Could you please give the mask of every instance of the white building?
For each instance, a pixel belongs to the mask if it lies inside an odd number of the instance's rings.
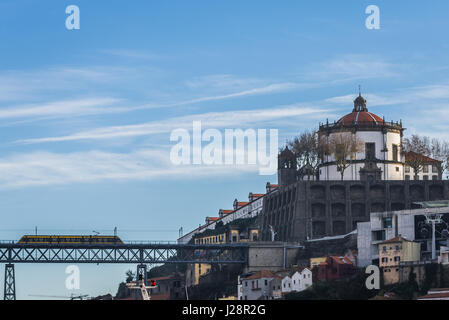
[[[404,153],[404,158],[407,159],[407,157],[419,157],[423,159],[425,163],[422,167],[420,171],[415,175],[414,170],[407,165],[404,165],[404,180],[442,180],[442,175],[438,169],[438,161],[434,159],[421,155],[412,152]]]
[[[303,268],[302,270],[297,270],[293,271],[286,275],[282,279],[282,293],[299,292],[303,291],[312,286],[312,274],[311,270],[307,268]]]
[[[442,202],[442,207],[426,208],[386,212],[370,213],[370,221],[357,223],[357,242],[358,252],[357,263],[359,267],[363,267],[379,261],[379,244],[386,240],[390,240],[400,235],[407,240],[421,242],[421,252],[424,259],[430,257],[431,251],[431,226],[425,223],[424,215],[433,214],[439,214],[443,215],[443,223],[436,226],[436,248],[439,252],[441,242],[445,243],[447,239],[445,234],[449,234],[449,207]]]
[[[320,125],[319,132],[320,139],[330,143],[337,135],[346,134],[354,135],[357,139],[363,143],[363,149],[352,156],[351,163],[349,167],[344,171],[344,180],[404,180],[404,161],[401,150],[403,131],[402,123],[394,122],[388,122],[373,113],[368,112],[366,105],[366,101],[360,94],[354,101],[354,106],[353,111],[335,122]],[[341,173],[338,169],[334,155],[324,155],[324,159],[319,169],[320,180],[341,180]]]
[[[262,270],[248,276],[243,276],[239,277],[238,292],[238,300],[272,300],[279,297],[279,293],[280,277],[272,272],[267,270]]]
[[[206,224],[200,226],[192,231],[180,237],[177,241],[181,244],[185,244],[189,242],[195,234],[199,234],[210,229],[214,230],[217,223],[221,222],[225,225],[235,220],[239,219],[248,218],[252,218],[258,216],[262,211],[265,194],[259,194],[249,193],[248,202],[241,202],[236,199],[234,201],[232,210],[228,210],[220,209],[219,212],[218,217],[206,217]],[[277,189],[272,187],[273,185],[267,184],[267,189],[270,193]]]

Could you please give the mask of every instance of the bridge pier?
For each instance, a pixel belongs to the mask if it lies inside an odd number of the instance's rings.
[[[5,267],[4,289],[4,300],[16,300],[15,279],[15,273],[14,264],[6,264]]]

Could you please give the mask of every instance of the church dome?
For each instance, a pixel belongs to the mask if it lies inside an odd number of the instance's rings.
[[[384,125],[384,120],[378,116],[372,113],[368,112],[368,110],[365,98],[361,96],[361,94],[359,91],[359,95],[354,101],[354,108],[352,112],[346,115],[337,121],[337,124],[350,125]]]
[[[365,124],[370,125],[382,125],[384,124],[384,120],[378,116],[374,114],[367,111],[356,111],[346,115],[337,121],[337,124],[350,125],[361,125]]]

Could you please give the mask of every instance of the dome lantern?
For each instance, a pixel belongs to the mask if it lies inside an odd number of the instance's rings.
[[[365,99],[361,96],[360,85],[359,87],[359,95],[354,101],[354,107],[353,112],[359,112],[368,111],[366,104],[366,99]]]

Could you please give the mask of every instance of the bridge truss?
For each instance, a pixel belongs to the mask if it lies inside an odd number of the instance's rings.
[[[80,263],[113,264],[137,264],[137,274],[141,274],[143,268],[147,265],[170,263],[182,263],[193,264],[197,263],[212,264],[243,264],[247,263],[248,248],[247,244],[201,245],[175,244],[119,244],[115,245],[83,244],[22,244],[12,243],[0,244],[0,263],[6,263],[5,274],[4,299],[15,299],[15,282],[14,263],[71,263],[76,264]]]

